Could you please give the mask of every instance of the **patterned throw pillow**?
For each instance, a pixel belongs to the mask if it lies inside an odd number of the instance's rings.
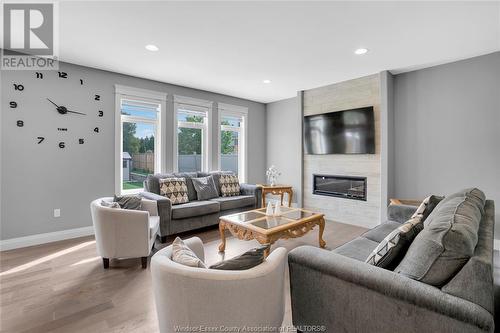
[[[238,177],[234,175],[227,175],[221,174],[219,180],[220,190],[222,197],[235,196],[240,195],[240,187]]]
[[[181,177],[177,178],[178,177],[168,178],[160,179],[159,184],[160,182],[160,195],[164,196],[171,200],[172,205],[180,204],[189,202],[188,196],[188,192],[185,178]]]
[[[412,242],[418,234],[424,228],[423,221],[429,215],[442,198],[433,195],[428,197],[423,201],[409,220],[387,235],[371,253],[365,262],[372,265],[388,269],[394,269],[402,259]]]

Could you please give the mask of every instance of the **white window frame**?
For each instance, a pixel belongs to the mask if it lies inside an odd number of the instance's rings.
[[[162,147],[166,147],[166,120],[166,109],[167,93],[142,89],[138,88],[119,85],[115,85],[115,193],[124,194],[140,193],[143,189],[122,190],[123,172],[122,156],[123,144],[123,122],[138,122],[152,124],[156,125],[155,142],[155,173],[165,171],[166,154],[162,153]],[[149,103],[158,103],[161,107],[156,120],[142,117],[121,115],[121,103],[122,99],[141,101]]]
[[[218,132],[217,149],[218,169],[221,170],[221,140],[222,131],[226,130],[239,132],[238,145],[238,178],[241,183],[247,183],[248,157],[248,150],[247,146],[248,140],[248,108],[240,106],[223,103],[218,103],[218,127],[217,125]],[[240,117],[242,121],[239,128],[231,126],[222,125],[221,123],[223,116],[231,116]]]
[[[173,144],[173,168],[174,172],[179,172],[178,167],[178,127],[191,128],[197,128],[202,130],[202,152],[201,171],[207,172],[210,171],[212,160],[212,139],[211,130],[212,124],[211,120],[212,114],[213,102],[211,101],[182,96],[174,95],[174,119],[173,123],[174,127]],[[206,113],[203,123],[181,122],[177,120],[178,111],[183,108],[197,112]]]

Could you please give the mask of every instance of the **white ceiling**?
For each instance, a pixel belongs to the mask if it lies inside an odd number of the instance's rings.
[[[262,102],[270,102],[294,96],[298,90],[308,89],[386,70],[403,71],[475,56],[500,50],[500,2],[347,2],[228,2],[116,1],[106,2],[70,1],[60,3],[60,57],[64,61],[141,77],[220,93]],[[367,55],[357,56],[352,52],[361,46],[370,49]],[[145,50],[145,44],[155,44],[161,49],[155,53]],[[263,79],[272,79],[272,84],[262,84]]]

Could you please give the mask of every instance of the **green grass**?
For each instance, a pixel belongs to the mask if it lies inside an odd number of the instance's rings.
[[[129,182],[123,182],[123,188],[124,190],[133,189],[142,189],[143,187],[143,183],[139,181],[133,182],[135,181],[131,181]]]
[[[144,169],[137,169],[133,168],[131,172],[137,174],[143,175],[146,176],[152,173],[148,170]]]

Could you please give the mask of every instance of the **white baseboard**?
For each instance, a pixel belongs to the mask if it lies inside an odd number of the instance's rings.
[[[500,250],[500,239],[494,239],[494,250]]]
[[[88,227],[84,227],[53,232],[33,235],[22,237],[3,240],[0,241],[0,251],[2,251],[43,244],[57,241],[81,237],[95,234],[93,226]]]

